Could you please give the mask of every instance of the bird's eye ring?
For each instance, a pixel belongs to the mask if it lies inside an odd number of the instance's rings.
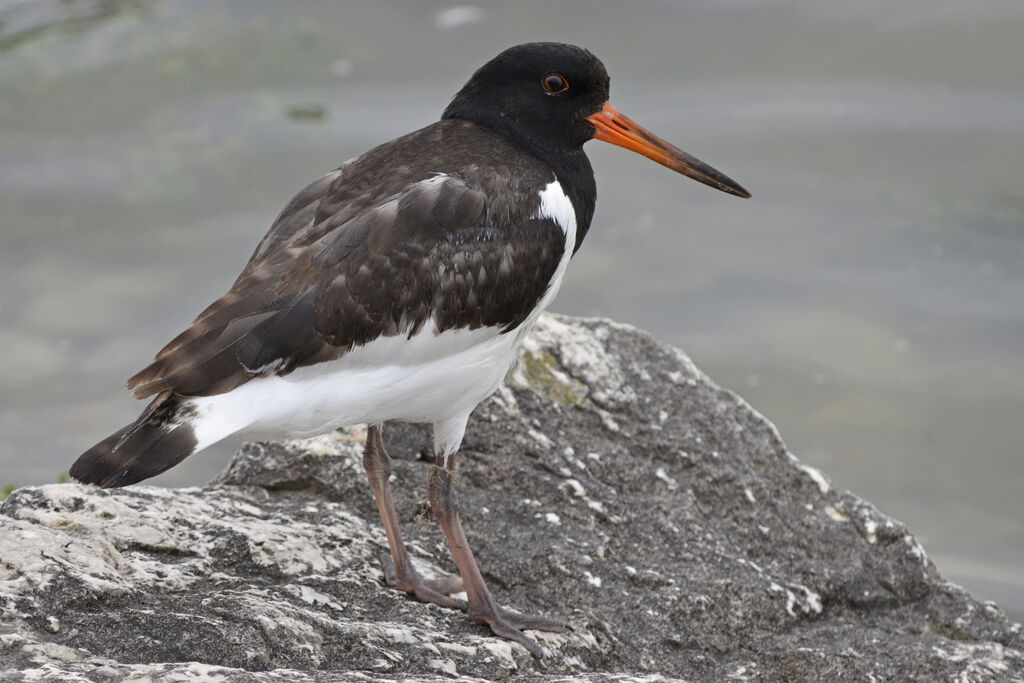
[[[568,81],[561,75],[553,72],[545,75],[541,80],[542,86],[547,93],[551,94],[555,94],[567,91],[569,87]]]

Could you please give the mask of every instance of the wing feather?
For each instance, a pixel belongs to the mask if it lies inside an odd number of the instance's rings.
[[[198,316],[192,325],[163,348],[148,366],[125,383],[140,398],[164,392],[188,396],[220,394],[262,375],[287,373],[306,364],[339,357],[355,346],[382,336],[414,333],[432,319],[439,329],[491,326],[507,331],[524,320],[544,291],[564,249],[564,233],[552,220],[534,217],[536,207],[526,207],[517,215],[510,188],[485,186],[483,178],[467,173],[422,173],[410,183],[409,170],[367,187],[366,174],[353,171],[391,157],[385,145],[310,184],[289,203],[262,241],[230,290]]]

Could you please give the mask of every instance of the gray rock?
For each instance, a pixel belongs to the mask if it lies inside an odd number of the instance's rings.
[[[735,395],[714,385],[683,354],[632,328],[607,321],[544,317],[505,386],[477,410],[467,433],[458,483],[467,530],[484,574],[499,601],[518,610],[566,617],[575,630],[534,636],[550,654],[543,662],[467,620],[463,614],[416,602],[383,585],[378,558],[388,548],[361,467],[358,431],[298,442],[245,445],[225,472],[207,487],[172,490],[143,486],[107,491],[71,484],[20,488],[0,506],[0,679],[294,681],[432,680],[452,677],[566,680],[1024,680],[1024,635],[994,604],[981,604],[941,576],[906,527],[850,493],[833,490],[825,477],[790,454],[772,425]],[[419,427],[392,425],[385,430],[395,462],[395,490],[413,558],[426,573],[455,570],[426,500],[428,433]]]

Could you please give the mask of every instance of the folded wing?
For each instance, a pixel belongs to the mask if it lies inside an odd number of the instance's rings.
[[[499,231],[491,219],[486,194],[461,176],[431,174],[384,198],[344,197],[344,175],[340,169],[312,184],[296,196],[274,224],[231,289],[199,315],[192,325],[158,353],[151,364],[125,382],[137,398],[168,391],[185,397],[224,393],[258,376],[287,373],[304,365],[339,357],[354,347],[382,336],[416,333],[431,319],[438,329],[491,327],[507,331],[522,322],[543,293],[561,255],[565,236],[553,220],[516,216]]]

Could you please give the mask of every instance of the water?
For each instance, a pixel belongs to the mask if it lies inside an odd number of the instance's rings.
[[[455,9],[443,3],[134,2],[0,2],[0,446],[0,484],[54,482],[79,452],[134,417],[140,407],[117,387],[229,285],[284,202],[304,183],[375,144],[433,121],[469,72],[502,47],[527,40],[565,40],[587,46],[607,62],[615,106],[661,135],[740,181],[755,197],[741,201],[686,180],[621,149],[590,143],[601,195],[593,231],[571,267],[554,310],[627,320],[686,350],[714,380],[739,392],[777,424],[794,453],[911,526],[945,575],[1024,619],[1024,178],[1024,5],[1014,0],[829,3],[793,1],[483,3]],[[166,485],[200,484],[224,466],[234,444],[198,456],[156,480]]]

